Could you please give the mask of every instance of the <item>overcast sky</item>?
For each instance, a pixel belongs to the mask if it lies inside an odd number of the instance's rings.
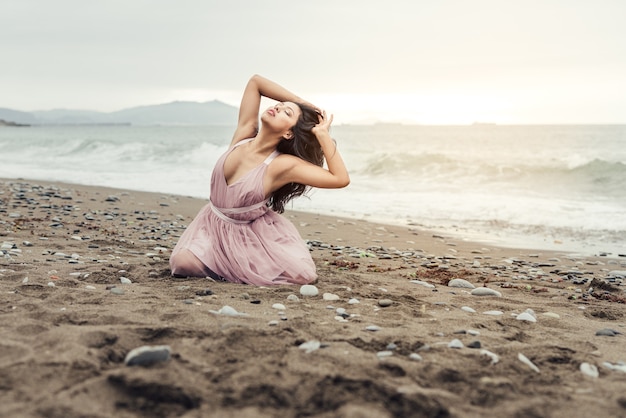
[[[404,1],[334,0],[224,1],[200,0],[1,0],[0,5],[0,106],[26,111],[63,108],[111,111],[133,106],[181,100],[204,101],[218,99],[238,106],[241,92],[251,74],[260,73],[332,112],[338,122],[385,121],[411,121],[421,123],[626,123],[626,0],[408,0]]]

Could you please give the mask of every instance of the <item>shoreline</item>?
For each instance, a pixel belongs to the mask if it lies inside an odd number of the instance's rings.
[[[172,279],[167,259],[178,237],[206,201],[191,197],[53,182],[0,179],[0,403],[6,416],[126,416],[356,417],[439,416],[472,418],[496,414],[501,417],[540,416],[562,418],[623,415],[626,411],[626,356],[623,349],[626,330],[625,282],[626,260],[492,246],[410,226],[386,225],[363,220],[293,211],[285,213],[308,242],[318,271],[318,296],[304,297],[297,286],[256,287],[201,279]],[[125,366],[125,358],[133,349],[144,346],[168,346],[169,360],[146,366]],[[228,306],[245,315],[233,316],[215,314]]]

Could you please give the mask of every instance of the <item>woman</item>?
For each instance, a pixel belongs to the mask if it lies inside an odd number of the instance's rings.
[[[256,74],[249,81],[244,91],[239,112],[238,124],[228,151],[217,161],[211,177],[210,203],[202,209],[183,234],[173,251],[169,262],[174,276],[209,277],[239,283],[261,285],[310,283],[316,280],[315,266],[308,250],[295,227],[281,214],[287,201],[303,194],[307,187],[328,188],[342,188],[349,184],[349,175],[329,131],[333,119],[279,85]],[[262,96],[279,102],[261,114],[259,127],[259,110]],[[327,168],[322,167],[325,159]]]

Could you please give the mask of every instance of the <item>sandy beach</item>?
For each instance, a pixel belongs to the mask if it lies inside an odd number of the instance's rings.
[[[0,417],[442,417],[626,417],[626,306],[622,274],[626,273],[626,256],[585,256],[556,252],[492,247],[407,226],[380,225],[359,220],[299,212],[286,212],[310,246],[319,273],[317,296],[302,296],[299,286],[256,287],[199,279],[171,279],[167,258],[181,233],[205,201],[181,196],[36,181],[0,179]],[[142,346],[168,346],[169,359],[142,366],[124,364],[129,351]],[[221,314],[227,306],[242,314],[235,316]]]

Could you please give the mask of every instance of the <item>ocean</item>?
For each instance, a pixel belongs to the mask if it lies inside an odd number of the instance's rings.
[[[469,240],[505,246],[616,256],[626,253],[626,125],[505,126],[484,124],[468,126],[425,126],[380,124],[369,126],[338,125],[331,130],[351,174],[351,185],[341,190],[313,190],[305,197],[295,200],[288,208],[394,224],[409,225],[464,237]],[[0,128],[0,177],[66,182],[208,198],[211,170],[218,157],[227,149],[234,127],[222,126],[34,126]]]

